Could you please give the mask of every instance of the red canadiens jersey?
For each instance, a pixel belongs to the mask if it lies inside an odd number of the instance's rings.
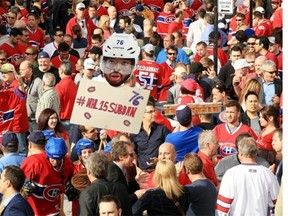
[[[78,60],[77,57],[76,57],[72,55],[68,55],[70,56],[66,59],[69,60],[72,64],[72,74],[73,80],[77,72],[76,73],[76,68],[75,64],[76,65]],[[59,55],[54,57],[51,60],[51,62],[55,68],[59,68],[61,64],[62,61]]]
[[[190,24],[191,24],[193,20],[192,21],[192,17],[195,15],[195,11],[194,13],[193,9],[186,9],[182,12],[184,12],[183,29],[183,39],[186,39],[186,37],[188,33]]]
[[[4,43],[0,46],[0,50],[5,50],[7,54],[7,62],[8,62],[14,65],[16,70],[17,71],[19,67],[15,65],[15,62],[22,58],[23,58],[23,56],[19,46],[17,45],[19,44],[13,45],[9,43],[6,42]]]
[[[157,30],[156,30],[159,35],[163,38],[165,37],[165,36],[168,32],[169,25],[173,22],[175,18],[174,13],[171,13],[161,12],[157,18],[156,22],[157,24]]]
[[[17,117],[20,114],[22,114],[21,105],[22,100],[25,98],[25,94],[17,89],[16,89],[12,91],[6,91],[0,92],[0,105],[1,103],[0,110],[0,144],[2,144],[2,134],[3,134],[7,131],[13,131],[13,124],[15,116]]]
[[[43,48],[45,44],[44,43],[44,34],[42,29],[37,27],[36,30],[32,31],[28,28],[28,26],[26,27],[29,33],[29,41],[32,45],[33,46],[37,47],[38,48]]]
[[[273,14],[270,19],[271,20],[273,29],[277,28],[278,27],[282,27],[283,25],[283,11],[282,7],[281,7],[277,9]]]
[[[229,59],[226,53],[220,48],[218,48],[217,56],[218,58],[218,62],[220,62],[222,68],[226,63],[227,63]],[[207,50],[208,56],[209,57],[214,55],[214,47],[210,46],[207,46]],[[198,53],[196,53],[194,58],[194,62],[200,62],[201,58]]]
[[[134,0],[114,0],[114,6],[116,7],[119,17],[124,16],[128,16],[128,14],[130,10],[131,7],[135,6],[135,4],[136,4]]]
[[[153,13],[154,14],[154,18],[156,19],[162,10],[163,10],[165,2],[162,0],[143,0],[143,3],[149,7]]]
[[[134,72],[135,78],[136,76],[136,80],[140,85],[143,89],[145,89],[150,90],[150,94],[154,99],[158,99],[158,95],[157,93],[159,89],[161,86],[163,73],[162,71],[162,67],[154,61],[152,60],[148,60],[144,59],[144,60],[139,61],[135,71]]]
[[[269,37],[271,34],[271,30],[268,22],[264,21],[258,25],[254,28],[255,34],[257,36],[264,36]]]
[[[28,197],[27,201],[28,201],[34,211],[35,215],[54,215],[59,214],[60,210],[60,194],[64,192],[64,186],[67,180],[71,178],[73,174],[74,166],[69,157],[65,156],[63,164],[59,171],[56,171],[51,165],[49,161],[45,152],[33,155],[32,155],[22,162],[21,169],[24,171],[26,179],[30,179],[31,174],[32,181],[35,183],[36,187],[32,195]]]
[[[218,139],[219,145],[220,143],[219,154],[220,158],[221,158],[237,153],[235,142],[237,136],[242,133],[247,132],[252,135],[252,136],[256,141],[257,139],[257,137],[253,130],[248,126],[242,123],[240,123],[238,127],[232,133],[231,130],[229,128],[228,124],[224,123],[218,125],[214,128],[214,132]]]
[[[220,48],[218,48],[218,50],[217,55],[222,67],[227,63],[229,59],[226,53]],[[210,55],[214,55],[214,47],[212,46],[207,46],[207,51]]]

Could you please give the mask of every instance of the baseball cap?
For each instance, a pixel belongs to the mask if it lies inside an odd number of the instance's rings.
[[[95,70],[95,63],[93,59],[89,58],[87,58],[86,60],[85,58],[84,65],[84,69],[91,69]]]
[[[249,28],[245,29],[244,31],[247,37],[249,37],[255,35],[255,31],[253,29]]]
[[[0,69],[0,72],[5,73],[12,72],[16,72],[15,69],[15,68],[12,64],[8,63],[6,63],[2,65]]]
[[[42,51],[38,54],[38,58],[36,59],[49,58],[50,60],[50,57],[48,53],[44,51]]]
[[[98,54],[100,56],[103,54],[102,49],[98,47],[94,46],[89,50],[89,53],[96,54]]]
[[[45,145],[46,143],[46,139],[44,135],[41,131],[33,131],[28,137],[27,136],[28,140],[35,144],[41,145]]]
[[[265,14],[265,11],[263,7],[258,7],[254,10],[260,12],[261,14]]]
[[[241,69],[245,67],[250,67],[251,65],[251,63],[248,63],[246,59],[239,59],[235,61],[233,65],[234,69],[237,70]]]
[[[151,44],[150,43],[146,44],[145,46],[143,46],[142,50],[143,50],[150,55],[154,55],[155,53],[155,47]]]
[[[81,9],[85,9],[86,8],[84,3],[78,3],[76,6],[77,11],[78,10]]]
[[[183,87],[192,92],[196,92],[197,86],[197,85],[196,81],[191,78],[187,78],[189,79],[186,79],[180,82],[179,84]]]
[[[181,67],[176,67],[174,72],[171,74],[178,76],[180,76],[184,73],[186,73],[187,76],[187,70],[185,68]]]
[[[5,132],[7,133],[3,134],[2,141],[2,146],[7,147],[13,147],[18,145],[18,139],[15,133],[9,132]]]
[[[280,0],[273,0],[270,2],[274,2],[279,3],[282,1]]]
[[[270,43],[275,44],[276,42],[275,41],[275,37],[268,37]]]
[[[190,122],[191,122],[192,118],[192,113],[190,108],[186,105],[179,105],[176,110],[176,116],[177,120],[181,125],[186,124]]]
[[[191,62],[190,69],[190,73],[194,74],[198,73],[202,73],[203,69],[204,71],[203,65],[199,62],[193,62],[192,64]]]
[[[144,8],[141,4],[137,4],[135,8],[136,11],[140,11],[140,12],[144,10]]]

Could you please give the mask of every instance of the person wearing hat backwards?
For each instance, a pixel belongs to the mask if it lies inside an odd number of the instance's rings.
[[[18,151],[18,140],[16,134],[11,132],[5,132],[7,133],[3,134],[1,149],[4,155],[1,159],[0,157],[0,174],[2,173],[6,166],[13,165],[20,167],[25,158],[26,157],[21,156],[17,151]]]
[[[38,130],[36,130],[32,132],[31,133],[27,138],[28,140],[28,154],[27,156],[38,154],[39,154],[45,151],[45,147],[46,141],[47,140],[44,133]],[[46,131],[48,131],[47,129]],[[54,132],[53,130],[52,132]]]
[[[199,127],[195,126],[192,125],[192,113],[190,108],[186,105],[180,105],[176,110],[176,117],[179,124],[176,128],[173,133],[167,135],[165,142],[172,143],[175,147],[177,154],[176,162],[183,161],[184,156],[188,153],[192,152],[196,153],[199,151],[198,144],[198,136],[202,131],[203,130]]]
[[[35,186],[34,190],[24,190],[24,194],[28,196],[27,200],[31,206],[36,215],[64,215],[63,202],[63,195],[65,187],[67,180],[71,178],[73,174],[73,164],[68,156],[66,156],[67,152],[67,148],[65,142],[62,138],[57,138],[51,137],[47,142],[45,148],[45,152],[29,156],[22,164],[21,167],[25,174],[26,180],[27,181],[26,185],[33,182]]]

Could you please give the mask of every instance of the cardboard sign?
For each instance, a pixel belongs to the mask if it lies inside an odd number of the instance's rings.
[[[117,87],[113,87],[105,83],[92,80],[81,80],[72,112],[71,123],[113,130],[130,133],[139,133],[141,124],[150,92],[147,90],[134,88],[125,86]]]

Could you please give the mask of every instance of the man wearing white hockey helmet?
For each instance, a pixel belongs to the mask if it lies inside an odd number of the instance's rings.
[[[100,67],[103,73],[105,78],[110,85],[116,87],[120,86],[132,77],[132,73],[137,63],[140,51],[140,48],[136,40],[132,34],[113,33],[103,45],[103,56],[101,60]]]

